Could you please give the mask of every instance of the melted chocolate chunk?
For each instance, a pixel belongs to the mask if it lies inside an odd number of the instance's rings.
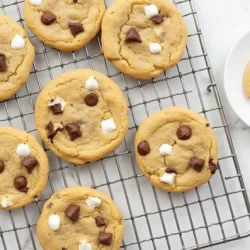
[[[190,127],[183,125],[184,126],[180,126],[177,131],[177,137],[181,140],[188,140],[192,135],[192,129],[191,131]]]
[[[165,170],[165,172],[171,174],[175,173],[176,175],[176,171],[173,169],[169,168]]]
[[[76,123],[70,123],[72,124],[67,124],[66,127],[66,129],[72,141],[73,141],[77,138],[81,136],[80,125]]]
[[[34,157],[26,156],[28,157],[24,157],[22,160],[22,163],[25,168],[27,169],[28,173],[32,173],[33,169],[38,165],[38,162],[36,158]]]
[[[106,222],[104,220],[101,216],[99,216],[95,218],[95,220],[97,227],[106,226]]]
[[[140,43],[142,42],[141,38],[139,34],[135,28],[130,28],[127,33],[126,38],[126,42],[129,43],[139,42]]]
[[[213,161],[213,159],[210,159],[209,161],[209,165],[211,170],[211,174],[215,174],[218,168],[218,164],[217,166]]]
[[[6,72],[7,68],[6,62],[6,58],[5,54],[0,53],[0,72]]]
[[[99,237],[99,242],[102,244],[107,245],[111,245],[112,237],[113,236],[112,233],[100,232]]]
[[[143,140],[145,141],[140,142],[137,147],[137,149],[140,155],[144,156],[150,153],[150,146],[147,141]]]
[[[84,32],[84,30],[83,25],[79,22],[72,22],[74,23],[69,23],[69,27],[71,31],[71,32],[74,37],[78,35],[79,33]]]
[[[27,179],[23,176],[18,176],[20,177],[16,177],[14,180],[14,185],[18,190],[26,193],[28,190],[26,186],[27,186]]]
[[[73,221],[77,221],[79,219],[80,207],[79,205],[75,205],[72,204],[66,209],[65,213],[69,219],[70,218]]]
[[[56,20],[56,16],[52,13],[48,12],[45,12],[41,17],[41,22],[45,25],[50,25]]]
[[[4,162],[0,160],[0,173],[2,173],[4,171],[5,167],[5,166]]]
[[[190,164],[192,167],[194,169],[199,172],[201,172],[204,166],[205,160],[197,157],[195,156],[193,156],[190,160]]]
[[[157,24],[161,24],[163,21],[164,16],[160,14],[159,14],[155,16],[154,16],[151,18],[149,18]]]
[[[54,115],[57,115],[63,113],[62,107],[60,103],[56,104],[52,105],[54,106],[50,106],[50,108]]]
[[[52,122],[50,121],[46,126],[47,131],[48,129],[48,134],[47,138],[51,140],[51,143],[53,143],[53,140],[54,138],[58,133],[63,131],[64,129],[59,127],[55,130],[54,131],[54,126]]]

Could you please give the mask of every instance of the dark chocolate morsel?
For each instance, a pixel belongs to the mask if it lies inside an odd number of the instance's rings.
[[[20,177],[16,177],[14,180],[14,185],[17,189],[21,191],[22,190],[25,188],[26,188],[27,184],[27,179],[23,176],[18,176]]]
[[[140,142],[137,147],[137,149],[139,153],[139,154],[144,156],[150,153],[150,146],[147,141],[143,140],[145,141]]]
[[[45,12],[41,17],[41,22],[45,25],[50,25],[56,20],[56,16],[52,13],[48,12]]]
[[[169,168],[165,170],[166,173],[171,174],[175,173],[176,175],[176,171],[173,169]]]
[[[164,16],[160,14],[159,14],[155,16],[154,16],[151,18],[149,18],[157,24],[161,24],[163,21]]]
[[[78,35],[79,33],[84,32],[84,30],[83,25],[79,22],[71,22],[73,23],[69,23],[69,27],[71,31],[71,32],[74,37]]]
[[[73,221],[77,221],[79,219],[80,207],[81,206],[77,205],[72,204],[66,209],[65,213],[69,219],[70,218]]]
[[[112,237],[113,236],[112,233],[100,232],[99,237],[99,242],[102,244],[107,245],[111,245]]]
[[[50,106],[50,108],[52,111],[54,115],[60,114],[64,112],[63,111],[60,103],[56,104],[52,105],[54,106]]]
[[[99,216],[95,218],[95,220],[97,227],[106,226],[106,222],[104,220],[101,216]]]
[[[216,165],[213,161],[213,159],[210,159],[209,161],[209,165],[211,170],[211,174],[215,174],[216,170],[217,172],[218,166],[219,165]]]
[[[136,42],[140,42],[138,43],[142,42],[141,38],[139,34],[135,28],[130,28],[127,33],[126,38],[126,42],[129,43]]]
[[[55,130],[54,131],[54,126],[52,122],[50,121],[46,126],[47,131],[48,129],[48,134],[47,138],[51,140],[51,143],[53,143],[53,140],[54,138],[58,133],[63,131],[64,129],[59,127]]]
[[[192,129],[191,131],[190,127],[183,125],[179,127],[177,131],[177,137],[181,140],[188,140],[192,135]]]
[[[27,169],[28,173],[32,173],[33,169],[38,165],[38,162],[36,158],[34,157],[26,156],[28,157],[24,157],[22,160],[22,163],[25,168]]]
[[[54,132],[54,126],[51,120],[46,126],[46,130],[48,131],[48,135],[49,135]]]
[[[195,169],[197,172],[201,172],[204,166],[205,160],[201,158],[199,158],[195,156],[193,156],[190,160],[190,164],[194,170]]]
[[[5,165],[3,161],[1,159],[0,161],[0,173],[2,173],[4,171],[5,167]]]
[[[77,138],[81,136],[81,134],[80,125],[76,123],[70,123],[72,124],[67,124],[66,127],[66,129],[72,141],[73,141]]]
[[[78,0],[73,0],[73,3],[78,3]]]
[[[95,93],[91,93],[89,94],[84,98],[85,102],[88,106],[95,106],[98,102],[98,97]]]
[[[0,72],[6,72],[7,68],[6,62],[6,58],[5,54],[0,53]]]

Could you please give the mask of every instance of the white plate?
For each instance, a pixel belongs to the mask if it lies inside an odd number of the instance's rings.
[[[227,97],[233,109],[240,119],[244,122],[250,127],[250,99],[245,95],[243,87],[243,81],[244,75],[247,65],[250,61],[250,32],[240,39],[232,49],[229,54],[225,65],[224,76],[224,86]]]

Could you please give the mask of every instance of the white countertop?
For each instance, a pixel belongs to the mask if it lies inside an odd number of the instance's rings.
[[[250,166],[249,168],[250,156],[249,142],[250,136],[250,128],[240,121],[234,113],[227,101],[223,87],[223,77],[224,65],[228,54],[231,48],[237,41],[241,37],[250,30],[250,0],[195,0],[198,15],[202,31],[213,71],[215,75],[215,78],[218,84],[220,95],[222,99],[222,103],[226,114],[233,139],[235,148],[249,195],[250,195],[250,184],[249,180],[250,174]],[[250,242],[250,238],[246,238],[226,245],[217,246],[212,249],[218,250],[227,249],[234,250],[238,249],[245,250],[249,250]]]

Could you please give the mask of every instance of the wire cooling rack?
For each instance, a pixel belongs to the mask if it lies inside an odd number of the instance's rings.
[[[36,236],[36,223],[43,205],[53,192],[62,188],[75,185],[84,185],[91,186],[100,190],[111,196],[119,206],[125,218],[126,232],[121,249],[134,250],[140,249],[145,250],[156,249],[160,250],[199,249],[250,236],[250,223],[249,218],[250,206],[230,134],[213,75],[197,18],[194,0],[173,1],[182,13],[189,30],[189,41],[183,58],[177,66],[164,72],[161,76],[150,81],[139,82],[121,74],[104,59],[99,36],[79,52],[71,53],[63,53],[44,45],[26,28],[22,15],[22,1],[10,0],[0,0],[0,12],[12,17],[23,25],[27,31],[32,42],[36,47],[36,56],[29,82],[18,93],[15,97],[0,103],[0,126],[8,125],[23,129],[37,136],[34,121],[34,104],[37,94],[46,83],[62,72],[77,68],[90,68],[100,71],[112,78],[122,89],[128,100],[130,122],[128,135],[122,144],[117,150],[100,161],[82,166],[71,165],[55,157],[49,150],[45,148],[50,161],[50,173],[47,188],[39,198],[31,204],[22,209],[11,211],[0,211],[0,250],[28,250],[41,249]],[[133,141],[136,130],[142,121],[153,112],[160,109],[176,105],[188,107],[198,112],[209,120],[219,140],[219,157],[220,169],[209,183],[186,193],[176,194],[169,194],[153,188],[137,168],[134,157]]]

